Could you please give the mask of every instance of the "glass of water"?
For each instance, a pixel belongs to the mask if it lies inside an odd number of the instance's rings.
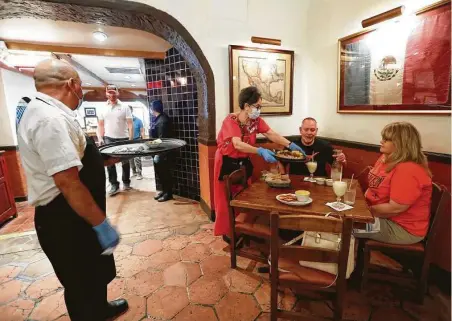
[[[347,181],[347,189],[344,195],[344,203],[349,205],[353,205],[355,202],[356,196],[357,180]]]

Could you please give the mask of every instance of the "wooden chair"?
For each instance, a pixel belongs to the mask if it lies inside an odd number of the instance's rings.
[[[342,320],[344,299],[346,294],[346,274],[353,224],[352,219],[345,217],[341,219],[330,217],[307,215],[278,215],[278,213],[271,213],[271,220],[271,321],[275,321],[279,318],[283,319],[312,321],[317,320],[326,320],[322,318],[315,318],[296,312],[279,310],[277,306],[278,296],[278,287],[286,287],[298,291],[321,291],[335,294],[334,303],[334,320]],[[278,233],[281,228],[299,231],[310,231],[334,233],[342,233],[342,241],[340,251],[335,251],[326,249],[294,245],[287,246],[278,241]],[[315,269],[304,267],[299,264],[299,260],[315,262],[338,263],[338,276]],[[289,272],[281,272],[280,269]]]
[[[229,205],[235,196],[248,186],[248,178],[244,166],[240,169],[235,171],[229,175],[224,175],[225,190],[228,203],[230,230],[231,229],[230,241],[231,263],[231,268],[236,268],[236,256],[239,255],[263,263],[267,263],[267,257],[269,252],[270,234],[271,236],[269,224],[258,224],[258,218],[266,218],[268,223],[268,214],[256,212],[239,213],[237,216],[235,209]],[[262,247],[264,248],[265,255],[260,255],[246,249],[238,249],[237,244],[238,234],[243,239],[245,243],[249,244],[249,241],[253,239],[263,243],[268,243]]]
[[[428,277],[430,264],[432,260],[432,256],[438,229],[447,218],[446,215],[448,215],[447,207],[450,201],[450,195],[444,188],[434,183],[432,193],[430,224],[428,233],[425,239],[419,243],[408,245],[397,245],[379,242],[372,240],[360,240],[365,242],[363,256],[364,260],[361,284],[361,290],[364,290],[370,277],[382,280],[405,284],[412,283],[412,278],[405,275],[392,275],[381,273],[370,273],[371,261],[372,256],[379,255],[382,262],[386,259],[389,263],[391,259],[384,256],[384,254],[397,255],[402,255],[414,258],[420,258],[422,261],[422,268],[417,283],[417,301],[422,305],[428,285]]]

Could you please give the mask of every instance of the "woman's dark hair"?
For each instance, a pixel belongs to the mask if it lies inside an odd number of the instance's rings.
[[[243,110],[245,106],[245,104],[251,105],[257,103],[261,97],[261,94],[257,88],[253,86],[249,86],[241,90],[239,96],[239,108]]]

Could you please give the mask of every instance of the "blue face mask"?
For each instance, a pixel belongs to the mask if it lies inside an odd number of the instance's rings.
[[[258,109],[254,107],[252,107],[251,112],[248,113],[249,118],[255,120],[253,119],[257,119],[260,115],[260,109]]]
[[[75,95],[78,99],[78,104],[76,108],[74,109],[77,110],[81,107],[81,104],[82,106],[84,95],[82,90],[82,95],[80,98],[79,96],[71,87],[71,90]]]

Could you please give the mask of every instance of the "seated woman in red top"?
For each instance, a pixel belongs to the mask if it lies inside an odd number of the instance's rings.
[[[386,126],[382,131],[382,137],[380,150],[383,154],[377,161],[368,176],[369,186],[365,194],[366,199],[374,216],[380,220],[380,232],[355,233],[355,236],[368,238],[387,243],[396,244],[413,244],[419,242],[425,237],[428,230],[432,189],[432,180],[426,156],[423,154],[420,135],[416,128],[411,124],[406,122],[394,122]]]
[[[256,135],[260,133],[273,142],[286,147],[292,150],[297,150],[304,153],[300,147],[286,139],[272,130],[260,116],[260,111],[262,103],[261,95],[256,87],[249,87],[242,89],[239,95],[239,102],[240,112],[228,115],[223,122],[222,126],[217,138],[217,150],[215,155],[214,172],[214,198],[216,219],[214,230],[215,235],[229,236],[230,229],[228,217],[228,207],[225,192],[225,188],[223,180],[223,176],[229,174],[245,165],[248,177],[252,175],[253,166],[249,158],[250,154],[257,154],[263,158],[266,162],[273,163],[277,162],[272,151],[261,147],[258,148],[253,146],[256,142]]]

